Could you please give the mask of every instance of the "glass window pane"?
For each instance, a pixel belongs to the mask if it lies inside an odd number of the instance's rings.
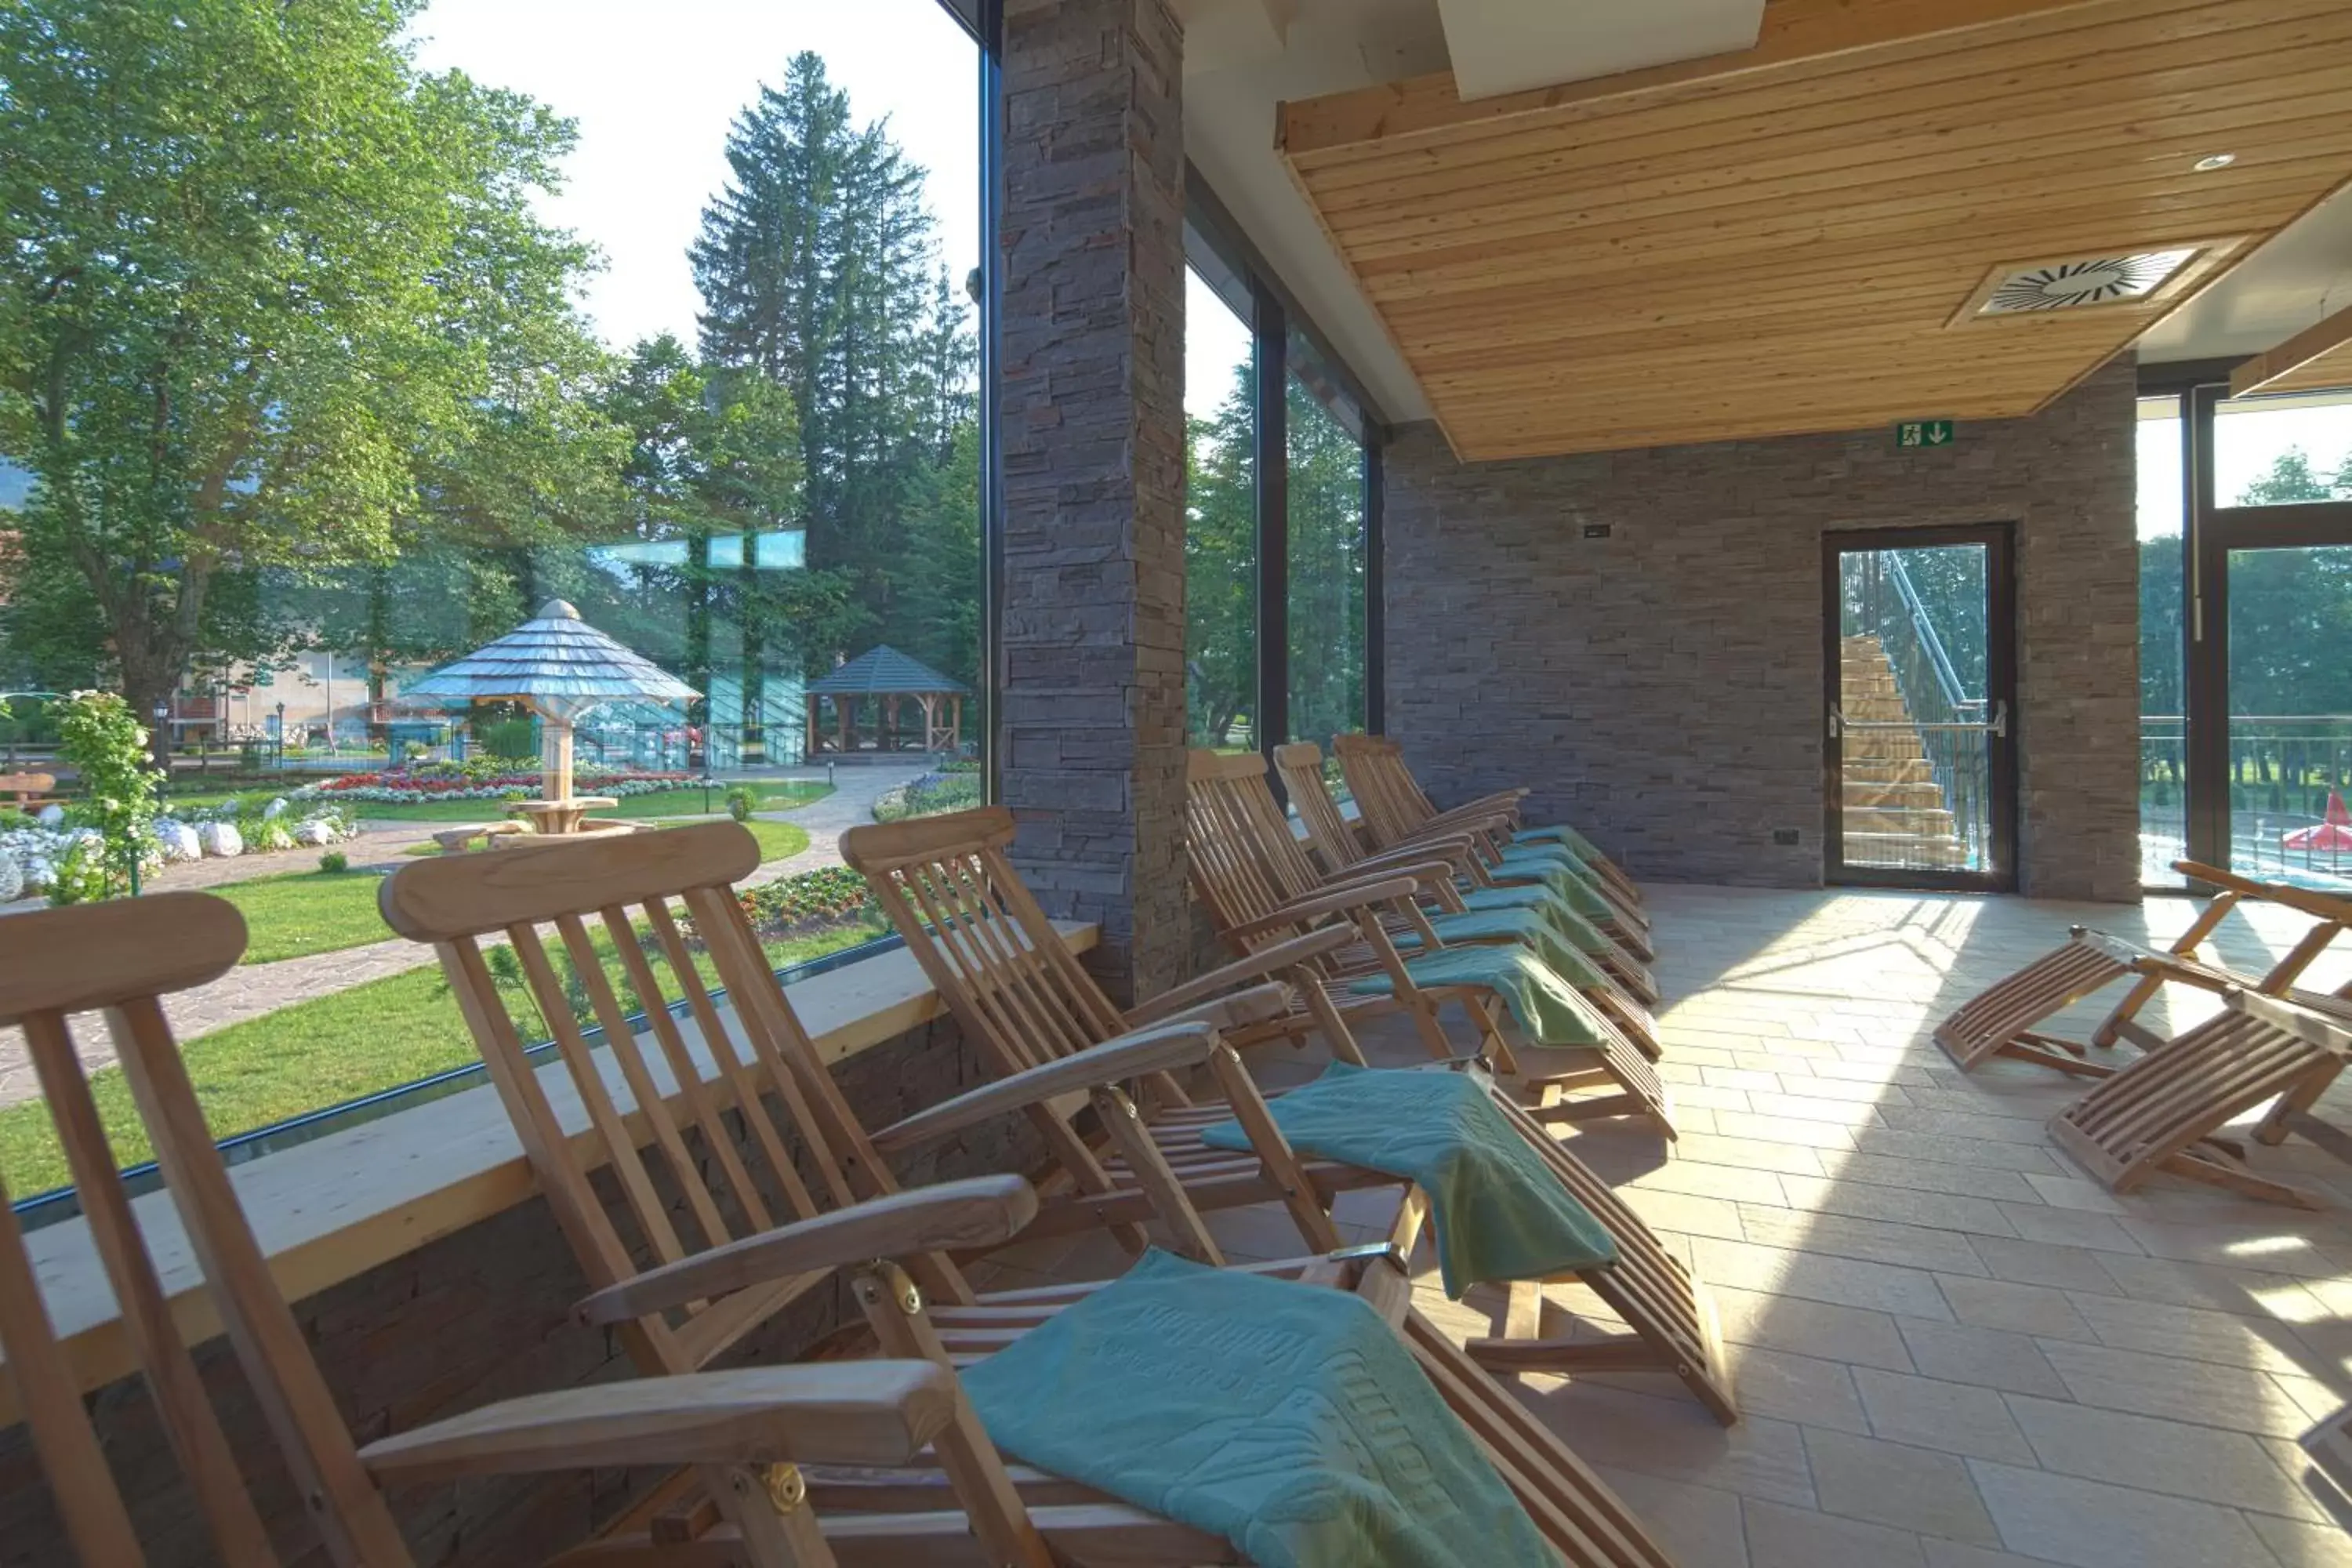
[[[2224,400],[2216,406],[2214,503],[2221,507],[2285,504],[2352,499],[2352,389],[2321,393]]]
[[[2140,605],[2141,752],[2139,780],[2143,880],[2147,886],[2180,886],[2184,880],[2170,864],[2187,854],[2184,654],[2184,520],[2182,398],[2176,395],[2140,399],[2137,432]]]
[[[1255,744],[1257,679],[1257,572],[1255,463],[1255,355],[1253,333],[1196,271],[1187,268],[1186,405],[1188,443],[1186,560],[1188,736],[1192,745],[1246,751]]]
[[[170,399],[135,398],[107,378],[153,342],[144,303],[78,300],[9,325],[41,346],[89,342],[80,457],[47,452],[0,419],[0,690],[108,686],[163,714],[172,817],[237,827],[247,853],[204,876],[245,906],[255,963],[336,952],[386,939],[369,871],[320,871],[322,820],[354,818],[372,834],[352,863],[436,851],[435,831],[487,823],[548,788],[565,720],[512,700],[412,700],[423,675],[511,631],[553,600],[697,693],[604,700],[570,716],[574,784],[655,830],[726,813],[740,789],[764,860],[818,865],[832,880],[752,893],[756,924],[779,965],[866,944],[887,928],[842,880],[833,831],[807,832],[793,813],[838,786],[841,808],[884,818],[976,804],[982,590],[973,271],[982,256],[978,46],[939,0],[755,6],[678,0],[650,27],[635,0],[430,0],[356,9],[331,39],[349,111],[318,133],[255,115],[303,85],[320,36],[304,6],[189,9],[152,49],[129,9],[85,8],[87,98],[106,107],[106,138],[52,137],[30,177],[66,195],[11,229],[25,255],[78,255],[131,210],[159,276],[271,276],[278,285],[222,314],[191,308]],[[325,970],[263,988],[278,1007],[189,1039],[188,1062],[216,1134],[237,1134],[476,1061],[467,1026],[423,949],[417,968],[352,987]],[[41,1108],[0,1102],[0,1177],[21,1198],[65,1180]],[[121,167],[183,170],[225,210],[270,212],[268,226],[188,227],[169,180],[128,193],[91,175],[100,140]],[[170,467],[142,496],[214,497],[209,518],[139,499],[92,465],[130,439]],[[204,89],[224,49],[249,65],[250,94]],[[96,589],[138,576],[137,614],[110,624]],[[880,674],[835,698],[811,691],[845,664]],[[0,734],[40,739],[54,717],[30,704]],[[366,184],[327,191],[312,174],[331,164]],[[121,1079],[101,1063],[96,1089],[114,1117]],[[144,1156],[125,1116],[121,1156]]]
[[[1311,348],[1294,331],[1290,343],[1292,373],[1287,397],[1288,456],[1288,710],[1290,739],[1312,741],[1328,751],[1334,734],[1365,728],[1366,582],[1364,451],[1357,435],[1331,413],[1313,377],[1317,362]]]
[[[2228,555],[2231,863],[2235,870],[2340,892],[2352,889],[2352,813],[2347,812],[2344,791],[2352,784],[2352,545],[2231,551]]]

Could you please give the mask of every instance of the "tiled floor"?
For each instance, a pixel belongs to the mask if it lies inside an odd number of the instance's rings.
[[[1666,1059],[1683,1136],[1674,1155],[1633,1131],[1583,1132],[1573,1140],[1707,1280],[1720,1310],[1746,1419],[1727,1432],[1663,1377],[1525,1378],[1523,1394],[1643,1512],[1685,1568],[1986,1568],[2051,1562],[2085,1568],[2352,1568],[2352,1543],[2305,1482],[2295,1434],[2352,1396],[2352,1215],[2284,1211],[2171,1180],[2122,1200],[2083,1178],[2049,1142],[2042,1121],[2082,1089],[2021,1063],[1960,1075],[1927,1037],[1934,1024],[1968,994],[2057,942],[2074,921],[2160,942],[2185,927],[2196,906],[2160,899],[2138,910],[1895,893],[1809,893],[1661,886],[1654,889]],[[2259,970],[2301,934],[2302,920],[2266,910],[2253,925],[2233,915],[2219,940],[2223,957]],[[1278,1210],[1219,1215],[1219,1239],[1237,1257],[1288,1257],[1300,1247]],[[1116,1251],[1097,1238],[1008,1256],[1007,1284],[1030,1272],[1098,1274],[1117,1266]],[[2312,1143],[2294,1141],[2255,1160],[2352,1201],[2352,1169]],[[1494,1301],[1445,1302],[1425,1248],[1418,1260],[1423,1307],[1463,1332],[1486,1332]],[[2183,994],[2147,1016],[2168,1031],[2203,1015],[2210,999]],[[1412,1059],[1412,1042],[1384,1032],[1366,1045],[1389,1060]],[[1354,1198],[1340,1212],[1371,1238],[1384,1215]],[[2318,1110],[2352,1131],[2352,1089],[2338,1089]],[[2312,977],[2329,987],[2352,975],[2352,960],[2330,957]],[[1285,1078],[1312,1064],[1269,1057],[1260,1073]],[[1553,1295],[1570,1314],[1593,1305],[1570,1289]],[[2104,1007],[2088,1004],[2062,1023],[2094,1023]]]

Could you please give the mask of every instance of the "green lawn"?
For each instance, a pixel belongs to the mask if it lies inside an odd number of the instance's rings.
[[[393,934],[383,923],[376,900],[380,877],[365,870],[333,873],[314,870],[278,874],[221,886],[214,890],[239,907],[248,924],[249,942],[244,963],[260,963],[341,950],[387,939]],[[757,821],[748,825],[760,843],[763,862],[784,858],[808,847],[807,832],[790,823]],[[436,847],[429,843],[411,848],[410,853],[434,853]]]
[[[436,965],[430,965],[272,1012],[187,1042],[183,1051],[212,1131],[222,1138],[418,1079],[476,1060],[473,1043]],[[29,1101],[0,1110],[0,1178],[18,1199],[66,1184],[69,1178],[43,1104]],[[109,1067],[92,1075],[93,1091],[119,1162],[128,1165],[152,1156],[120,1071]],[[803,962],[886,933],[878,915],[869,923],[766,945],[776,965]],[[526,1001],[509,995],[520,1024],[535,1039],[546,1034]],[[616,961],[605,964],[620,995]],[[697,966],[712,978],[705,957]]]
[[[383,940],[392,935],[378,912],[377,891],[383,878],[368,871],[327,872],[315,870],[278,874],[221,886],[213,890],[239,908],[248,926],[249,942],[243,963],[261,963],[343,949]]]
[[[792,823],[755,819],[744,825],[760,843],[762,864],[796,855],[807,847],[809,841],[806,830]],[[413,856],[427,856],[439,854],[438,846],[429,841],[410,847],[403,853]],[[692,825],[685,822],[667,823],[665,827],[678,827]]]

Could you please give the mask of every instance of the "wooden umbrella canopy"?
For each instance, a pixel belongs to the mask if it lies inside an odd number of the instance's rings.
[[[845,753],[858,749],[856,713],[861,699],[876,700],[875,746],[878,751],[897,744],[902,703],[911,700],[922,713],[923,750],[953,752],[960,748],[962,703],[971,688],[884,644],[842,665],[805,687],[809,756],[829,750]],[[820,720],[820,700],[831,698],[835,716],[835,733],[827,737]]]
[[[620,700],[688,702],[701,694],[630,648],[583,622],[572,605],[557,598],[543,605],[534,617],[510,633],[405,687],[402,701],[444,706],[507,700],[528,706],[546,721],[554,746],[541,794],[549,802],[569,802],[572,794],[573,725],[586,711],[603,703]]]

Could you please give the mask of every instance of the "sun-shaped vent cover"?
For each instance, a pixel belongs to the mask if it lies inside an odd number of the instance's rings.
[[[1975,313],[1980,317],[2065,310],[2143,300],[2155,293],[2199,253],[2197,247],[2180,247],[2117,255],[2089,257],[2032,265],[2007,271],[1983,293]]]

